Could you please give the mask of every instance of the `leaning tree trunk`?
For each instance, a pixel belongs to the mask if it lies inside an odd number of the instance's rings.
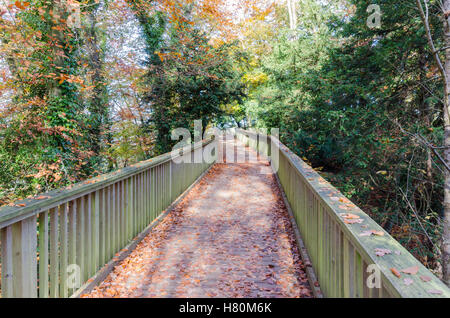
[[[438,50],[435,45],[429,21],[429,4],[428,0],[415,0],[420,13],[421,18],[423,22],[427,39],[434,58],[444,83],[444,103],[443,107],[444,121],[444,157],[443,162],[446,167],[445,171],[444,188],[444,195],[443,228],[441,251],[441,261],[443,273],[443,281],[450,287],[450,168],[450,118],[449,114],[450,108],[450,100],[449,96],[450,92],[450,0],[442,0],[444,19],[444,25],[443,23],[444,33],[443,44],[445,48],[445,61],[442,60]]]
[[[443,0],[444,14],[444,46],[447,48],[445,52],[445,64],[444,68],[445,72],[444,78],[445,86],[444,93],[445,91],[444,120],[445,130],[444,137],[444,144],[445,148],[444,153],[444,157],[447,164],[450,164],[450,119],[449,115],[450,105],[450,100],[449,96],[450,92],[450,19],[450,0]],[[445,175],[444,210],[443,225],[442,248],[442,256],[443,278],[444,282],[450,287],[450,172],[447,168]]]

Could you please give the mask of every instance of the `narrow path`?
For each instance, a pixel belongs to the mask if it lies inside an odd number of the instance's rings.
[[[107,278],[89,294],[82,297],[290,297],[311,297],[312,293],[309,287],[304,267],[300,258],[286,208],[268,162],[260,161],[256,163],[230,164],[216,164],[208,173],[175,208],[138,246]],[[260,174],[263,170],[268,174]]]

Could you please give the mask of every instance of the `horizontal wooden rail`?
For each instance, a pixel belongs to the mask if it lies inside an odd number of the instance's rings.
[[[0,208],[1,283],[1,297],[69,297],[102,267],[151,223],[212,164],[198,159],[197,153],[214,149],[217,141],[209,140],[179,150],[175,156],[170,153],[145,161],[110,174],[103,175],[62,190],[50,192],[37,199],[24,200],[13,205]],[[181,158],[186,159],[179,164]]]
[[[277,173],[295,216],[296,221],[309,254],[323,293],[328,297],[362,297],[366,298],[391,297],[450,297],[450,290],[379,225],[344,196],[276,138],[260,133],[236,129],[237,138],[262,154],[270,156],[272,166]],[[361,223],[348,224],[344,216],[350,214],[356,216]],[[407,274],[400,270],[418,267],[418,274]],[[376,256],[376,249],[388,250],[392,253],[382,256]],[[377,270],[380,284],[377,286]],[[379,235],[366,235],[373,232]],[[400,275],[396,276],[393,271]]]

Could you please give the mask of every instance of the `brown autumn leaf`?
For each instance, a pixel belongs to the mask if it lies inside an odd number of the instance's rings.
[[[48,199],[51,197],[47,196],[40,196],[34,199],[39,200],[43,200]]]
[[[369,230],[367,231],[362,231],[364,232],[360,233],[360,236],[372,236],[370,235],[383,236],[384,234],[384,232],[383,231]]]
[[[428,282],[432,280],[432,278],[428,276],[422,275],[421,274],[420,279],[424,282]]]
[[[397,269],[393,268],[390,269],[391,271],[396,277],[401,278],[401,274],[400,273]]]
[[[401,272],[412,275],[418,274],[416,273],[419,271],[419,267],[417,266],[412,266],[414,267],[405,268],[407,269],[402,269]]]
[[[385,255],[393,253],[392,252],[392,251],[388,249],[378,248],[376,248],[375,251],[376,256],[377,256],[381,257]]]
[[[363,220],[361,219],[344,219],[344,223],[349,224],[359,224],[363,222]]]

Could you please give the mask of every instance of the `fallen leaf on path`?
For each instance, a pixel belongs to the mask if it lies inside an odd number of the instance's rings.
[[[360,224],[364,221],[361,219],[346,219],[345,218],[344,223],[349,224]]]
[[[396,277],[401,278],[401,274],[400,273],[397,269],[393,268],[390,269],[391,271]]]
[[[368,230],[370,231],[365,231],[360,234],[360,236],[372,236],[370,235],[383,236],[384,234],[384,232],[382,231]]]
[[[376,248],[375,251],[376,256],[377,256],[381,257],[387,254],[391,254],[392,252],[391,250],[387,249],[380,248]]]
[[[48,199],[51,197],[47,196],[40,196],[35,199],[37,200],[43,200]]]
[[[402,269],[401,272],[412,275],[418,274],[416,273],[419,271],[419,267],[417,266],[412,266],[414,267],[405,268],[407,269]]]
[[[347,219],[358,219],[361,218],[357,215],[353,215],[355,214],[347,213],[349,214],[345,214],[343,217]]]
[[[421,278],[420,279],[424,282],[428,282],[432,280],[432,278],[428,276],[423,275],[419,277]]]

